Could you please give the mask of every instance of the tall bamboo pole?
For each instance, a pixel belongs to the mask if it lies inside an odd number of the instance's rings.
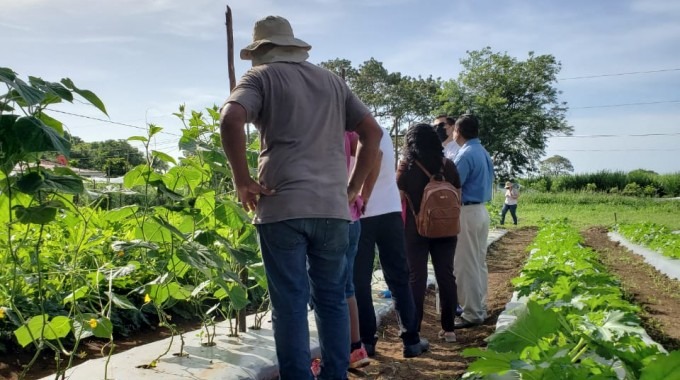
[[[234,57],[233,25],[231,8],[228,6],[225,14],[226,20],[227,43],[228,47],[228,63],[229,85],[230,92],[232,91],[236,84],[235,74]]]
[[[228,58],[229,88],[231,93],[236,85],[234,58],[233,24],[231,8],[227,6],[225,17],[226,30],[227,36]],[[246,332],[246,314],[245,310],[239,310],[237,313],[237,328],[238,332]],[[239,277],[241,282],[246,286],[248,279],[248,272],[247,267],[238,265],[239,271]],[[247,136],[249,136],[249,127],[248,132]]]

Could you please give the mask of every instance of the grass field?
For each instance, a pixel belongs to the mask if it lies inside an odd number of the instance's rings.
[[[609,227],[617,223],[652,222],[668,226],[672,230],[680,230],[680,200],[675,199],[641,198],[595,193],[535,193],[527,192],[520,195],[517,212],[520,226],[537,225],[544,219],[554,219],[567,218],[577,227],[584,227],[598,225]],[[496,192],[490,208],[490,213],[493,225],[497,225],[500,220],[500,211],[504,200],[502,192]],[[512,228],[512,220],[509,212],[506,216],[505,228]]]

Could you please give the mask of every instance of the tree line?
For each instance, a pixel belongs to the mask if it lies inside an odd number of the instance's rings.
[[[146,157],[140,150],[130,144],[127,140],[121,139],[116,140],[112,139],[102,141],[86,142],[79,137],[64,132],[66,140],[71,143],[71,149],[70,156],[68,160],[69,165],[78,168],[99,171],[104,173],[110,177],[117,177],[123,175],[136,166],[146,162]],[[152,164],[153,167],[160,170],[167,170],[169,166],[166,162],[159,160],[154,160]]]
[[[480,50],[470,51],[460,61],[462,68],[457,78],[448,80],[431,77],[413,77],[396,72],[389,72],[380,61],[372,58],[355,67],[349,60],[338,58],[320,63],[326,68],[343,77],[354,92],[389,130],[397,148],[401,147],[400,138],[411,123],[419,121],[430,122],[437,114],[447,114],[454,117],[466,113],[472,113],[480,119],[480,140],[492,157],[499,179],[503,180],[538,171],[544,154],[548,138],[553,135],[571,134],[573,129],[566,121],[567,104],[559,99],[560,92],[556,87],[561,65],[552,55],[537,55],[530,51],[525,59],[518,59],[505,53],[495,52],[488,47]]]

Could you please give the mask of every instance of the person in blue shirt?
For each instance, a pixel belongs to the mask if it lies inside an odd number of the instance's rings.
[[[462,186],[462,205],[460,218],[461,230],[459,234],[456,252],[454,259],[454,273],[457,283],[458,299],[463,308],[463,312],[454,328],[465,328],[482,324],[486,318],[487,279],[488,275],[486,259],[487,249],[487,241],[490,223],[490,218],[484,203],[491,201],[494,172],[493,164],[489,154],[481,144],[479,137],[479,123],[475,115],[465,114],[456,120],[453,133],[455,140],[461,147],[456,156],[454,161],[458,170]]]

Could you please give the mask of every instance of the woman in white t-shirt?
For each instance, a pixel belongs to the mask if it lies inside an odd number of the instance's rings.
[[[502,209],[501,214],[501,219],[500,224],[503,225],[505,220],[505,217],[508,211],[510,211],[514,224],[517,225],[517,219],[516,212],[519,194],[518,190],[514,188],[512,182],[506,182],[505,187],[505,202]]]

